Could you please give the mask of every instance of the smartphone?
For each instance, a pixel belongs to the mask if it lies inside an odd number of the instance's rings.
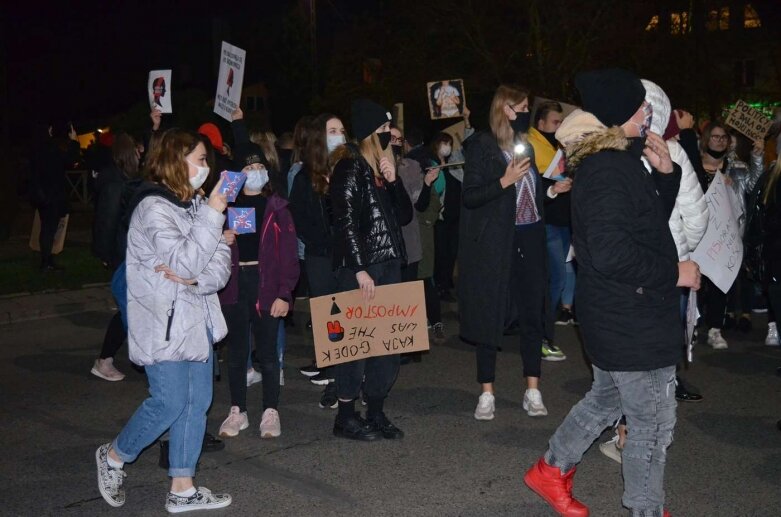
[[[513,153],[513,165],[520,163],[524,159],[529,157],[529,145],[527,144],[519,143],[514,146]]]

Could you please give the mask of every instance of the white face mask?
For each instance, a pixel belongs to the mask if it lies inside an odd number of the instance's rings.
[[[452,151],[452,146],[450,145],[441,145],[439,148],[439,153],[441,157],[446,158],[450,156]]]
[[[329,153],[333,152],[337,147],[346,143],[346,139],[344,135],[333,135],[329,134],[327,137],[327,147]]]
[[[245,185],[248,190],[255,191],[261,191],[266,184],[267,184],[269,180],[268,173],[267,169],[254,169],[247,171],[247,179]]]
[[[185,161],[189,164],[197,169],[197,173],[195,177],[188,178],[193,189],[198,190],[204,183],[208,177],[210,171],[209,167],[202,167],[192,163],[188,160]]]

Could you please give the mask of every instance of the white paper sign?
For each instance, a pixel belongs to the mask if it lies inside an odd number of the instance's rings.
[[[742,262],[743,254],[743,246],[737,221],[742,214],[737,211],[738,204],[734,190],[726,185],[723,174],[717,172],[705,196],[709,211],[709,220],[708,227],[704,236],[691,257],[700,266],[700,271],[710,279],[724,293],[728,292],[736,278]]]
[[[172,114],[171,81],[172,70],[154,70],[149,72],[147,89],[150,106],[153,109],[157,109],[163,113]]]
[[[229,44],[223,40],[220,57],[220,66],[214,106],[214,112],[230,122],[231,120],[231,115],[239,106],[241,96],[246,53],[244,50]]]

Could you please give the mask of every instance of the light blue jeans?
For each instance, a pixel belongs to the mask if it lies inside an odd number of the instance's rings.
[[[565,473],[580,462],[583,455],[604,430],[623,414],[627,423],[627,440],[622,453],[622,468],[624,483],[623,505],[631,510],[633,517],[662,517],[665,494],[663,487],[666,451],[672,441],[676,418],[675,379],[675,365],[650,371],[625,372],[619,371],[604,371],[592,365],[594,379],[591,389],[581,401],[574,406],[549,441],[549,448],[545,455],[545,461]]]
[[[122,461],[133,462],[144,449],[160,437],[165,431],[169,430],[169,477],[194,477],[197,463],[201,452],[206,426],[206,413],[212,401],[213,377],[213,353],[204,363],[184,361],[163,362],[145,367],[151,396],[142,403],[113,442],[112,447]]]

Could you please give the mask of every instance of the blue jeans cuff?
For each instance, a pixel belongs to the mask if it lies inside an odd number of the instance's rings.
[[[191,478],[195,476],[195,468],[169,468],[168,473],[169,477],[189,477]]]
[[[117,439],[115,438],[112,442],[110,447],[116,454],[124,463],[132,463],[137,457],[123,452],[117,445]]]

